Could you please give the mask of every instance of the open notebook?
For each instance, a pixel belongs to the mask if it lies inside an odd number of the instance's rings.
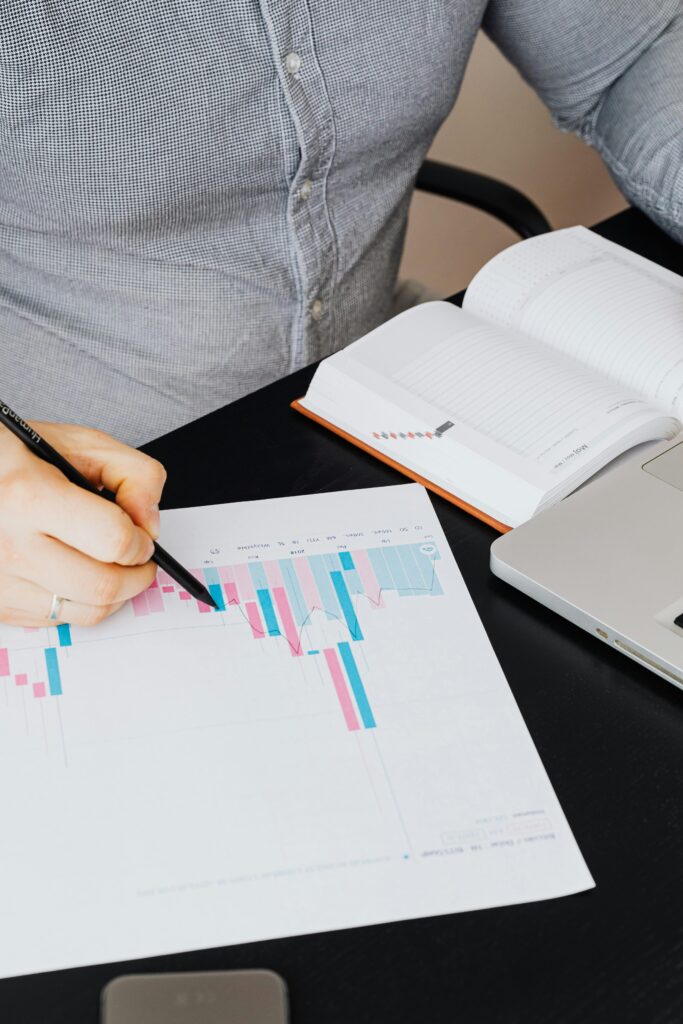
[[[406,311],[321,363],[304,398],[293,406],[502,530],[519,524],[572,491],[618,455],[641,442],[676,436],[683,420],[683,278],[581,227],[574,227],[523,241],[498,254],[477,274],[467,290],[462,310],[446,302],[430,302]]]

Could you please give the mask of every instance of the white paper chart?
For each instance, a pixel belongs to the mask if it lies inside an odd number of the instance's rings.
[[[588,888],[593,884],[462,581],[426,493],[414,484],[402,486],[164,512],[161,542],[208,585],[219,611],[198,603],[161,572],[151,588],[99,627],[27,630],[0,626],[0,977],[559,896]]]

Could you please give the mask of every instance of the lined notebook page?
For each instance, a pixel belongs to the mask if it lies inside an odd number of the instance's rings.
[[[518,330],[574,358],[651,401],[668,414],[683,419],[683,279],[579,226],[530,239],[506,250],[489,262],[477,275],[466,292],[465,308],[493,323]]]
[[[643,399],[531,339],[492,325],[446,303],[436,301],[409,310],[320,364],[303,405],[429,479],[438,477],[443,486],[512,526],[530,516],[546,495],[570,491],[573,481],[586,478],[618,453],[641,440],[669,436],[675,431],[671,422]],[[512,480],[524,481],[527,489],[515,496]],[[528,507],[534,493],[535,506]]]
[[[499,329],[458,312],[457,328],[452,335],[435,344],[424,346],[417,356],[388,372],[392,379],[408,391],[441,409],[446,419],[466,424],[514,454],[551,472],[559,471],[579,454],[599,445],[603,439],[628,421],[649,411],[647,404],[600,377],[586,372],[570,360],[547,353],[542,347],[518,337],[503,335]]]

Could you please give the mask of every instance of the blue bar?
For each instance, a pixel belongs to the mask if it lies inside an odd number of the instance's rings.
[[[363,635],[352,602],[347,589],[342,572],[338,571],[334,571],[330,575],[334,587],[351,637],[353,641],[363,640]]]
[[[268,583],[264,567],[260,562],[249,562],[249,568],[253,583],[256,589],[268,589]]]
[[[346,581],[349,591],[354,594],[362,594],[365,592],[361,578],[357,570],[354,569],[346,574]]]
[[[217,606],[215,611],[225,611],[226,607],[218,569],[214,567],[203,568],[203,572],[207,586],[209,592],[213,598]]]
[[[220,583],[210,583],[207,588],[216,603],[216,611],[225,611],[226,609],[223,591]]]
[[[424,596],[429,593],[431,582],[431,576],[425,581],[420,564],[415,559],[412,546],[408,545],[400,545],[395,549],[412,589],[412,593],[416,596]]]
[[[317,649],[314,649],[307,651],[308,656],[309,655],[319,655],[320,651]]]
[[[269,636],[277,636],[281,634],[274,610],[270,594],[267,589],[257,589],[257,596],[262,610],[267,631]]]
[[[398,591],[400,596],[409,596],[413,594],[413,590],[407,577],[396,549],[392,547],[387,547],[383,551],[388,568],[393,578],[395,587]]]
[[[364,588],[360,577],[356,569],[353,570],[345,571],[344,578],[347,588],[351,594],[364,594]]]
[[[290,559],[279,560],[279,564],[285,586],[296,623],[300,626],[304,625],[307,621],[311,610],[307,608],[299,583],[294,566]]]
[[[329,571],[338,571],[341,565],[344,571],[344,581],[350,594],[361,594],[365,592],[359,575],[355,568],[352,557],[349,552],[340,552],[335,555],[329,555],[325,556]]]
[[[62,695],[61,679],[57,653],[56,648],[45,648],[45,656],[50,694],[53,696]]]
[[[437,576],[435,561],[441,557],[435,547],[433,554],[426,554],[419,549],[425,545],[416,544],[412,546],[413,553],[417,562],[421,568],[429,594],[432,596],[442,595],[443,591]]]
[[[407,564],[409,558],[412,556],[413,568],[418,574],[423,590],[429,592],[434,574],[433,570],[433,566],[430,560],[420,553],[418,545],[407,545],[404,549],[404,563]]]
[[[208,567],[203,569],[203,571],[207,585],[220,585],[220,579],[218,571],[215,567]]]
[[[337,601],[335,591],[330,578],[330,572],[326,564],[325,556],[312,554],[309,558],[309,564],[322,601],[324,609],[329,619],[338,619],[342,617],[342,613]]]
[[[70,625],[68,624],[57,625],[57,629],[60,646],[65,647],[72,645],[72,640],[70,632]]]
[[[387,568],[386,562],[384,556],[384,551],[380,548],[368,549],[368,554],[379,585],[382,590],[391,590],[395,589],[394,582],[390,573]]]
[[[337,645],[340,652],[364,727],[369,728],[375,728],[376,724],[352,651],[348,642],[341,642]]]

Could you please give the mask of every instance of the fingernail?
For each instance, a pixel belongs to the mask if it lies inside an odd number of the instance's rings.
[[[155,540],[159,536],[160,528],[160,519],[159,504],[151,506],[147,518],[147,527],[148,531]]]

